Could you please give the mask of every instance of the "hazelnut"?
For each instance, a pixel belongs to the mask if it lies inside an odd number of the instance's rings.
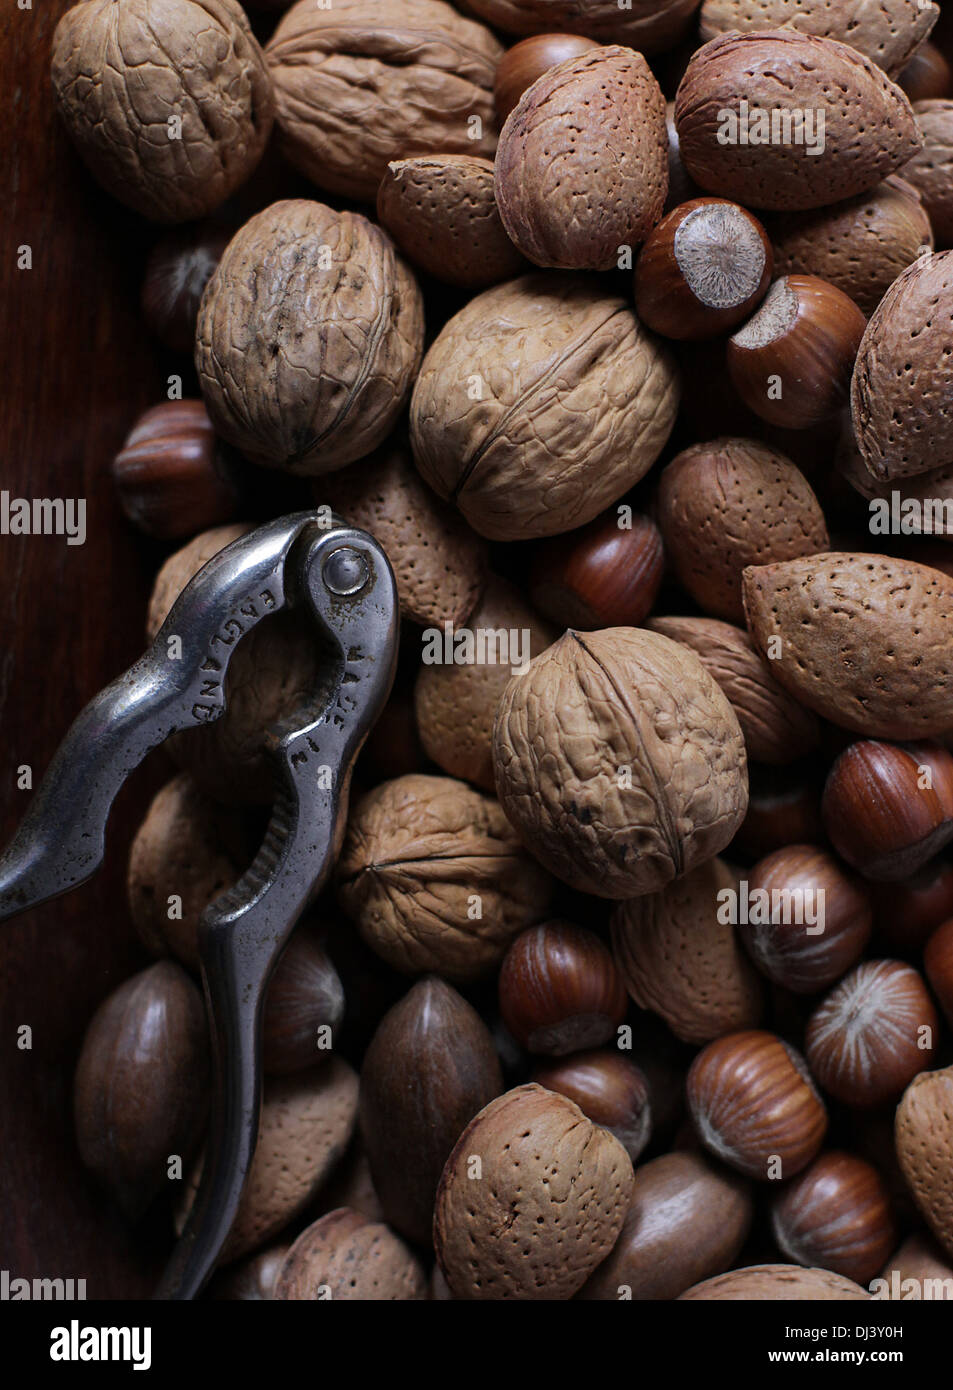
[[[741,732],[731,707],[698,658],[689,649],[643,629],[616,628],[594,633],[568,632],[508,683],[498,709],[494,733],[494,768],[501,805],[536,856],[566,884],[599,897],[624,898],[655,891],[726,848],[743,817],[747,799],[746,765]]]
[[[859,1108],[872,1107],[895,1099],[916,1074],[928,1067],[934,1055],[938,1021],[936,1011],[920,975],[913,968],[898,961],[868,960],[846,975],[818,1006],[809,1020],[805,1040],[806,1055],[813,1075],[828,1094],[844,1104]]]
[[[633,1189],[632,1164],[620,1142],[605,1130],[590,1123],[575,1103],[532,1083],[509,1091],[490,1103],[466,1127],[448,1159],[438,1188],[434,1224],[434,1241],[438,1261],[452,1293],[459,1299],[565,1300],[572,1297],[615,1244]],[[568,1238],[573,1242],[571,1260],[562,1247]],[[479,1179],[473,1178],[475,1159],[479,1161]]]
[[[831,1151],[821,1154],[807,1169],[798,1175],[774,1198],[771,1208],[771,1225],[775,1241],[783,1255],[801,1265],[818,1266],[866,1286],[880,1270],[896,1241],[889,1194],[877,1170],[864,1160],[847,1153]]]
[[[824,1269],[804,1269],[794,1265],[776,1264],[753,1266],[733,1270],[702,1282],[683,1293],[680,1298],[687,1301],[862,1301],[871,1297],[866,1291],[849,1279]]]
[[[819,844],[823,839],[820,811],[822,779],[813,766],[766,767],[751,763],[749,767],[750,787],[748,811],[734,841],[734,847],[755,859],[794,844]]]
[[[610,270],[618,266],[621,247],[637,247],[660,218],[667,193],[668,147],[664,97],[643,55],[623,46],[599,47],[567,59],[543,74],[525,91],[502,127],[495,165],[495,186],[500,215],[509,237],[527,259],[540,266],[561,269]]]
[[[420,290],[386,233],[357,213],[335,212],[319,203],[300,199],[276,202],[249,220],[230,241],[204,292],[196,328],[195,363],[202,391],[215,431],[254,462],[296,474],[314,475],[334,470],[369,454],[386,439],[402,411],[422,356],[424,328]]]
[[[658,892],[618,903],[612,914],[612,947],[627,989],[636,1005],[660,1015],[679,1039],[698,1045],[729,1032],[758,1026],[763,1012],[762,990],[756,975],[739,946],[734,929],[720,907],[724,895],[737,893],[737,875],[719,859],[712,859]]]
[[[612,510],[576,531],[539,544],[529,578],[530,595],[538,610],[560,626],[591,630],[604,627],[637,626],[643,622],[655,602],[664,574],[664,556],[661,534],[651,517],[634,513],[624,526],[618,511]]]
[[[624,987],[610,952],[595,933],[556,919],[524,931],[512,942],[502,963],[499,978],[499,1006],[503,1021],[517,1042],[531,1052],[559,1056],[608,1043],[626,1014],[627,1000]]]
[[[924,950],[924,970],[930,986],[939,1003],[949,1025],[953,1029],[953,917],[940,925],[930,937]]]
[[[679,1152],[661,1156],[638,1168],[624,1225],[612,1252],[589,1279],[578,1296],[583,1299],[617,1300],[624,1295],[635,1300],[667,1300],[676,1298],[698,1282],[719,1273],[734,1262],[745,1241],[752,1220],[753,1204],[745,1181],[711,1163],[702,1154]]]
[[[147,326],[166,348],[182,354],[192,354],[196,322],[200,303],[206,284],[214,271],[229,240],[229,232],[221,222],[210,222],[175,229],[159,239],[152,248],[147,261],[141,292],[141,309]]]
[[[391,234],[402,253],[418,268],[447,283],[471,289],[481,289],[520,274],[527,269],[526,261],[509,239],[500,219],[494,191],[494,162],[471,155],[429,154],[390,162],[377,194],[377,215],[383,227]]]
[[[901,954],[923,947],[934,930],[949,917],[953,917],[953,865],[936,859],[908,879],[895,883],[878,883],[874,896],[875,924],[879,938]]]
[[[144,945],[155,955],[172,953],[193,970],[199,968],[198,923],[208,904],[235,884],[252,857],[253,846],[239,814],[206,798],[188,773],[180,773],[157,792],[131,845],[127,881],[128,902],[133,924]]]
[[[829,541],[822,509],[804,475],[782,454],[754,440],[727,438],[693,445],[680,453],[662,470],[658,492],[658,518],[668,557],[678,581],[706,612],[727,621],[743,622],[742,575],[746,566],[784,560],[828,549]]]
[[[414,692],[414,710],[421,741],[426,754],[448,774],[475,783],[478,787],[493,792],[492,735],[497,706],[511,674],[511,667],[498,661],[420,665]],[[525,604],[520,589],[491,574],[481,600],[468,616],[467,628],[473,633],[516,632],[529,639],[525,660],[538,655],[556,638],[556,632]]]
[[[953,94],[953,70],[940,48],[928,39],[921,44],[900,72],[896,80],[914,105],[922,101],[946,98]]]
[[[617,1051],[606,1049],[577,1052],[557,1061],[549,1061],[537,1066],[531,1080],[546,1089],[565,1096],[579,1106],[585,1116],[615,1136],[635,1163],[651,1139],[652,1121],[649,1082],[641,1068]]]
[[[644,476],[663,448],[675,419],[679,393],[678,374],[669,353],[642,327],[626,302],[588,278],[535,274],[484,291],[450,319],[430,347],[414,388],[409,419],[415,460],[425,481],[442,497],[452,499],[475,530],[493,540],[520,540],[561,533],[590,521]]]
[[[265,1070],[272,1074],[286,1074],[314,1065],[336,1040],[337,1031],[343,1020],[345,1001],[342,983],[323,946],[311,931],[299,927],[289,940],[269,983],[263,1016],[262,1059]]]
[[[200,1137],[207,1113],[209,1073],[206,1015],[201,993],[180,965],[163,960],[127,980],[103,1001],[87,1027],[75,1073],[73,1098],[77,1142],[82,1162],[111,1190],[129,1216],[139,1218],[167,1181],[171,1157],[190,1158]]]
[[[487,974],[499,962],[511,937],[546,913],[552,881],[526,852],[495,800],[452,778],[410,775],[383,784],[363,797],[351,811],[345,842],[338,864],[338,890],[341,904],[370,946],[393,968],[406,973],[436,972],[453,981],[470,981]]]
[[[919,1209],[948,1258],[953,1258],[953,1067],[917,1075],[907,1088],[897,1109],[895,1127],[897,1153],[904,1176]]]
[[[934,568],[877,555],[830,553],[746,569],[743,576],[743,597],[749,630],[759,650],[771,660],[772,673],[800,702],[840,726],[873,738],[930,738],[949,728],[953,672],[948,656],[948,635],[953,617],[953,581]]]
[[[478,602],[485,583],[487,562],[485,542],[470,529],[455,509],[436,496],[421,480],[405,445],[390,443],[362,462],[359,469],[349,469],[326,475],[314,484],[314,500],[348,519],[350,524],[371,532],[385,550],[395,574],[402,617],[423,626],[464,622]]]
[[[674,339],[702,339],[723,334],[748,317],[766,292],[772,276],[773,252],[766,232],[759,222],[742,207],[722,199],[696,198],[677,207],[651,232],[640,253],[635,270],[635,307],[640,319],[654,331]]]
[[[839,201],[872,188],[914,155],[920,143],[909,101],[878,66],[846,44],[797,32],[790,28],[766,29],[756,33],[724,33],[698,49],[689,63],[677,93],[675,114],[682,160],[688,172],[704,190],[755,209],[806,209]],[[826,101],[823,139],[804,122],[799,130],[791,125],[791,112],[815,111],[820,91],[837,91],[838,101]],[[761,129],[777,115],[788,116],[788,127]],[[751,129],[740,124],[751,112]]]
[[[593,39],[571,33],[543,33],[532,35],[505,51],[497,67],[494,91],[496,111],[501,123],[505,121],[524,93],[539,77],[567,59],[579,56],[599,45]]]
[[[774,283],[756,313],[730,338],[727,348],[728,372],[736,389],[749,408],[770,424],[790,429],[810,428],[836,416],[847,400],[853,366],[867,324],[862,311],[838,288],[812,275],[784,275]]]
[[[826,832],[838,853],[868,879],[893,881],[908,878],[935,856],[953,837],[953,755],[941,745],[927,743],[900,745],[867,739],[851,744],[832,765],[825,787],[822,808]]]
[[[435,1194],[444,1164],[466,1124],[503,1089],[501,1069],[491,1035],[475,1010],[451,987],[433,976],[418,982],[384,1017],[365,1055],[361,1071],[360,1122],[375,1186],[386,1221],[399,1233],[424,1248],[431,1242]]]
[[[263,55],[244,12],[236,0],[183,0],[172,9],[160,0],[130,0],[119,7],[108,0],[83,0],[61,16],[53,37],[52,84],[58,110],[73,141],[93,175],[109,193],[144,216],[162,222],[179,222],[209,214],[239,187],[256,167],[268,140],[274,113],[273,88]],[[180,122],[176,133],[167,122],[174,115]]]
[[[930,221],[917,190],[906,179],[906,168],[903,177],[892,175],[875,188],[850,200],[799,213],[780,214],[765,223],[774,244],[775,273],[782,276],[794,273],[817,277],[845,293],[866,316],[872,314],[890,285],[934,241]]]
[[[146,411],[137,421],[114,460],[111,468],[123,514],[146,534],[165,540],[182,540],[208,528],[234,519],[240,497],[235,471],[214,434],[203,403],[197,400],[168,401]]]
[[[652,630],[686,645],[696,652],[731,703],[741,726],[749,758],[764,763],[787,763],[797,760],[814,750],[820,742],[820,728],[816,717],[791,698],[773,678],[769,663],[762,658],[744,630],[715,619],[701,618],[662,617],[650,620],[646,625]]]
[[[309,0],[297,0],[280,19],[265,49],[274,84],[279,147],[290,162],[312,183],[337,195],[373,202],[390,160],[437,152],[493,158],[497,133],[492,92],[496,67],[503,50],[491,31],[440,0],[334,0],[333,8],[321,8]]]
[[[279,1301],[346,1300],[375,1301],[405,1301],[424,1300],[427,1296],[427,1279],[423,1268],[411,1250],[383,1224],[368,1221],[362,1214],[342,1207],[322,1217],[299,1235],[288,1251],[275,1283],[274,1298]]]
[[[757,863],[748,876],[748,899],[767,893],[770,904],[767,919],[740,925],[739,934],[759,970],[775,983],[797,994],[810,994],[828,987],[859,961],[872,930],[872,904],[862,885],[828,853],[814,846],[795,844],[776,851]],[[811,914],[812,922],[805,919],[804,908]]]
[[[787,1179],[806,1167],[819,1151],[827,1128],[826,1111],[803,1058],[793,1047],[769,1032],[745,1031],[726,1035],[708,1044],[696,1057],[690,1069],[687,1082],[688,1103],[695,1129],[704,1146],[733,1168],[755,1179]]]

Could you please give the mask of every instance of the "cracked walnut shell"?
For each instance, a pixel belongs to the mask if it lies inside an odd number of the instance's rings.
[[[742,733],[732,707],[694,651],[645,629],[618,628],[595,632],[570,631],[510,681],[500,701],[494,731],[494,763],[497,791],[504,810],[541,863],[572,887],[600,897],[622,899],[655,892],[725,849],[743,820],[747,805],[747,769]]]
[[[363,797],[352,811],[338,868],[339,900],[371,948],[396,970],[411,974],[433,972],[452,982],[467,982],[485,975],[500,961],[511,938],[547,914],[552,881],[523,848],[497,802],[454,778],[409,774],[381,785]]]
[[[493,540],[518,540],[555,534],[578,527],[595,517],[643,477],[660,453],[674,424],[679,395],[678,376],[671,353],[641,326],[628,304],[588,278],[536,273],[504,284],[478,295],[448,322],[427,353],[411,399],[411,432],[414,457],[423,477],[440,496],[453,500],[475,530]]]
[[[311,476],[337,469],[372,452],[388,436],[405,404],[422,355],[424,328],[422,299],[416,281],[384,232],[359,214],[334,211],[320,203],[300,199],[279,201],[249,220],[231,240],[205,290],[196,327],[196,367],[208,413],[217,432],[257,464]]]
[[[241,6],[233,0],[84,0],[62,15],[53,38],[52,83],[59,113],[90,171],[109,193],[144,216],[160,222],[178,222],[210,214],[242,184],[256,166],[267,142],[274,115],[272,84],[263,55]]]
[[[389,161],[429,153],[472,155],[493,158],[497,130],[493,91],[496,68],[503,51],[494,34],[441,0],[339,0],[320,8],[313,0],[299,0],[281,19],[265,51],[274,82],[280,144],[291,163],[319,187],[344,196],[373,202]]]

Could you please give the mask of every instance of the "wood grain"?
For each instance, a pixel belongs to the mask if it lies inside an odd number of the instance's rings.
[[[25,810],[31,793],[16,789],[16,768],[29,763],[36,782],[80,706],[141,652],[144,607],[155,559],[122,519],[113,496],[109,462],[138,412],[163,396],[165,371],[138,321],[138,293],[144,254],[155,233],[96,189],[55,119],[48,72],[52,32],[68,0],[34,0],[33,10],[6,6],[0,24],[0,89],[13,104],[3,150],[5,239],[0,267],[4,368],[0,410],[0,486],[13,496],[87,499],[87,543],[69,547],[63,537],[0,536],[0,834],[4,844]],[[123,885],[126,851],[135,820],[158,774],[144,769],[116,802],[103,872],[77,891],[0,928],[0,1267],[19,1277],[85,1277],[88,1297],[133,1297],[150,1291],[163,1238],[130,1231],[81,1169],[72,1133],[71,1084],[77,1050],[90,1015],[102,998],[142,962],[128,916]],[[34,268],[18,270],[15,247],[30,246]],[[17,1027],[32,1027],[32,1051],[18,1050]]]

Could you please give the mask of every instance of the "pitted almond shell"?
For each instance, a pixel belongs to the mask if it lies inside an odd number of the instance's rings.
[[[953,1258],[953,1066],[935,1071],[921,1073],[910,1083],[897,1109],[895,1124],[895,1138],[898,1157],[903,1174],[921,1213],[948,1256]]]
[[[470,1300],[569,1300],[611,1250],[623,1224],[634,1181],[631,1160],[620,1142],[608,1131],[591,1123],[575,1103],[533,1083],[513,1089],[490,1103],[467,1125],[445,1165],[437,1195],[434,1222],[434,1242],[439,1264],[455,1297]]]
[[[405,1301],[424,1300],[427,1296],[427,1277],[421,1264],[410,1248],[384,1224],[371,1221],[353,1209],[341,1208],[325,1215],[304,1230],[289,1249],[277,1276],[273,1298],[280,1301],[310,1301],[320,1299],[366,1301]]]
[[[856,358],[851,387],[851,410],[855,439],[867,469],[878,483],[930,472],[953,457],[953,412],[950,407],[953,360],[953,251],[921,257],[895,280],[869,321]]]
[[[681,1040],[700,1046],[726,1033],[757,1027],[762,1018],[763,998],[760,980],[737,940],[732,923],[721,921],[719,893],[737,891],[738,875],[720,859],[713,859],[655,894],[644,895],[618,904],[611,914],[612,952],[631,998],[641,1008],[657,1013]]]
[[[904,740],[934,737],[953,727],[953,580],[938,570],[912,562],[873,554],[831,553],[745,570],[744,597],[749,629],[756,646],[771,662],[771,670],[793,696],[828,720],[868,737]]]
[[[909,160],[922,144],[907,96],[876,65],[853,48],[832,39],[810,37],[785,28],[747,34],[727,33],[696,51],[677,90],[675,115],[682,163],[701,188],[754,209],[805,209],[826,205],[870,189]],[[781,130],[767,141],[745,142],[744,134],[758,133],[756,126],[734,129],[722,113],[741,113],[741,101],[746,100],[750,119],[758,120],[757,113],[806,113],[816,125]]]

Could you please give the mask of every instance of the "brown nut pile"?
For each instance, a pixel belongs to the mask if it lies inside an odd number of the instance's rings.
[[[394,567],[402,618],[396,686],[359,762],[334,878],[294,936],[272,982],[263,1018],[264,1107],[252,1176],[212,1291],[215,1298],[296,1300],[846,1300],[953,1297],[953,250],[953,52],[932,2],[850,0],[341,0],[268,7],[251,28],[233,0],[82,0],[56,30],[53,87],[73,140],[104,187],[156,221],[204,216],[250,175],[276,111],[277,146],[222,226],[205,222],[159,242],[148,264],[147,321],[179,356],[188,403],[148,419],[115,465],[126,515],[179,547],[156,566],[150,640],[197,568],[256,522],[297,510],[341,516],[375,534]],[[156,795],[134,839],[127,873],[131,926],[158,961],[117,986],[92,1017],[76,1070],[75,1121],[82,1159],[133,1218],[155,1203],[183,1220],[200,1168],[209,1085],[196,944],[199,917],[251,861],[272,793],[266,735],[320,688],[323,658],[312,633],[287,616],[267,620],[235,649],[221,722],[172,741],[178,772]]]

